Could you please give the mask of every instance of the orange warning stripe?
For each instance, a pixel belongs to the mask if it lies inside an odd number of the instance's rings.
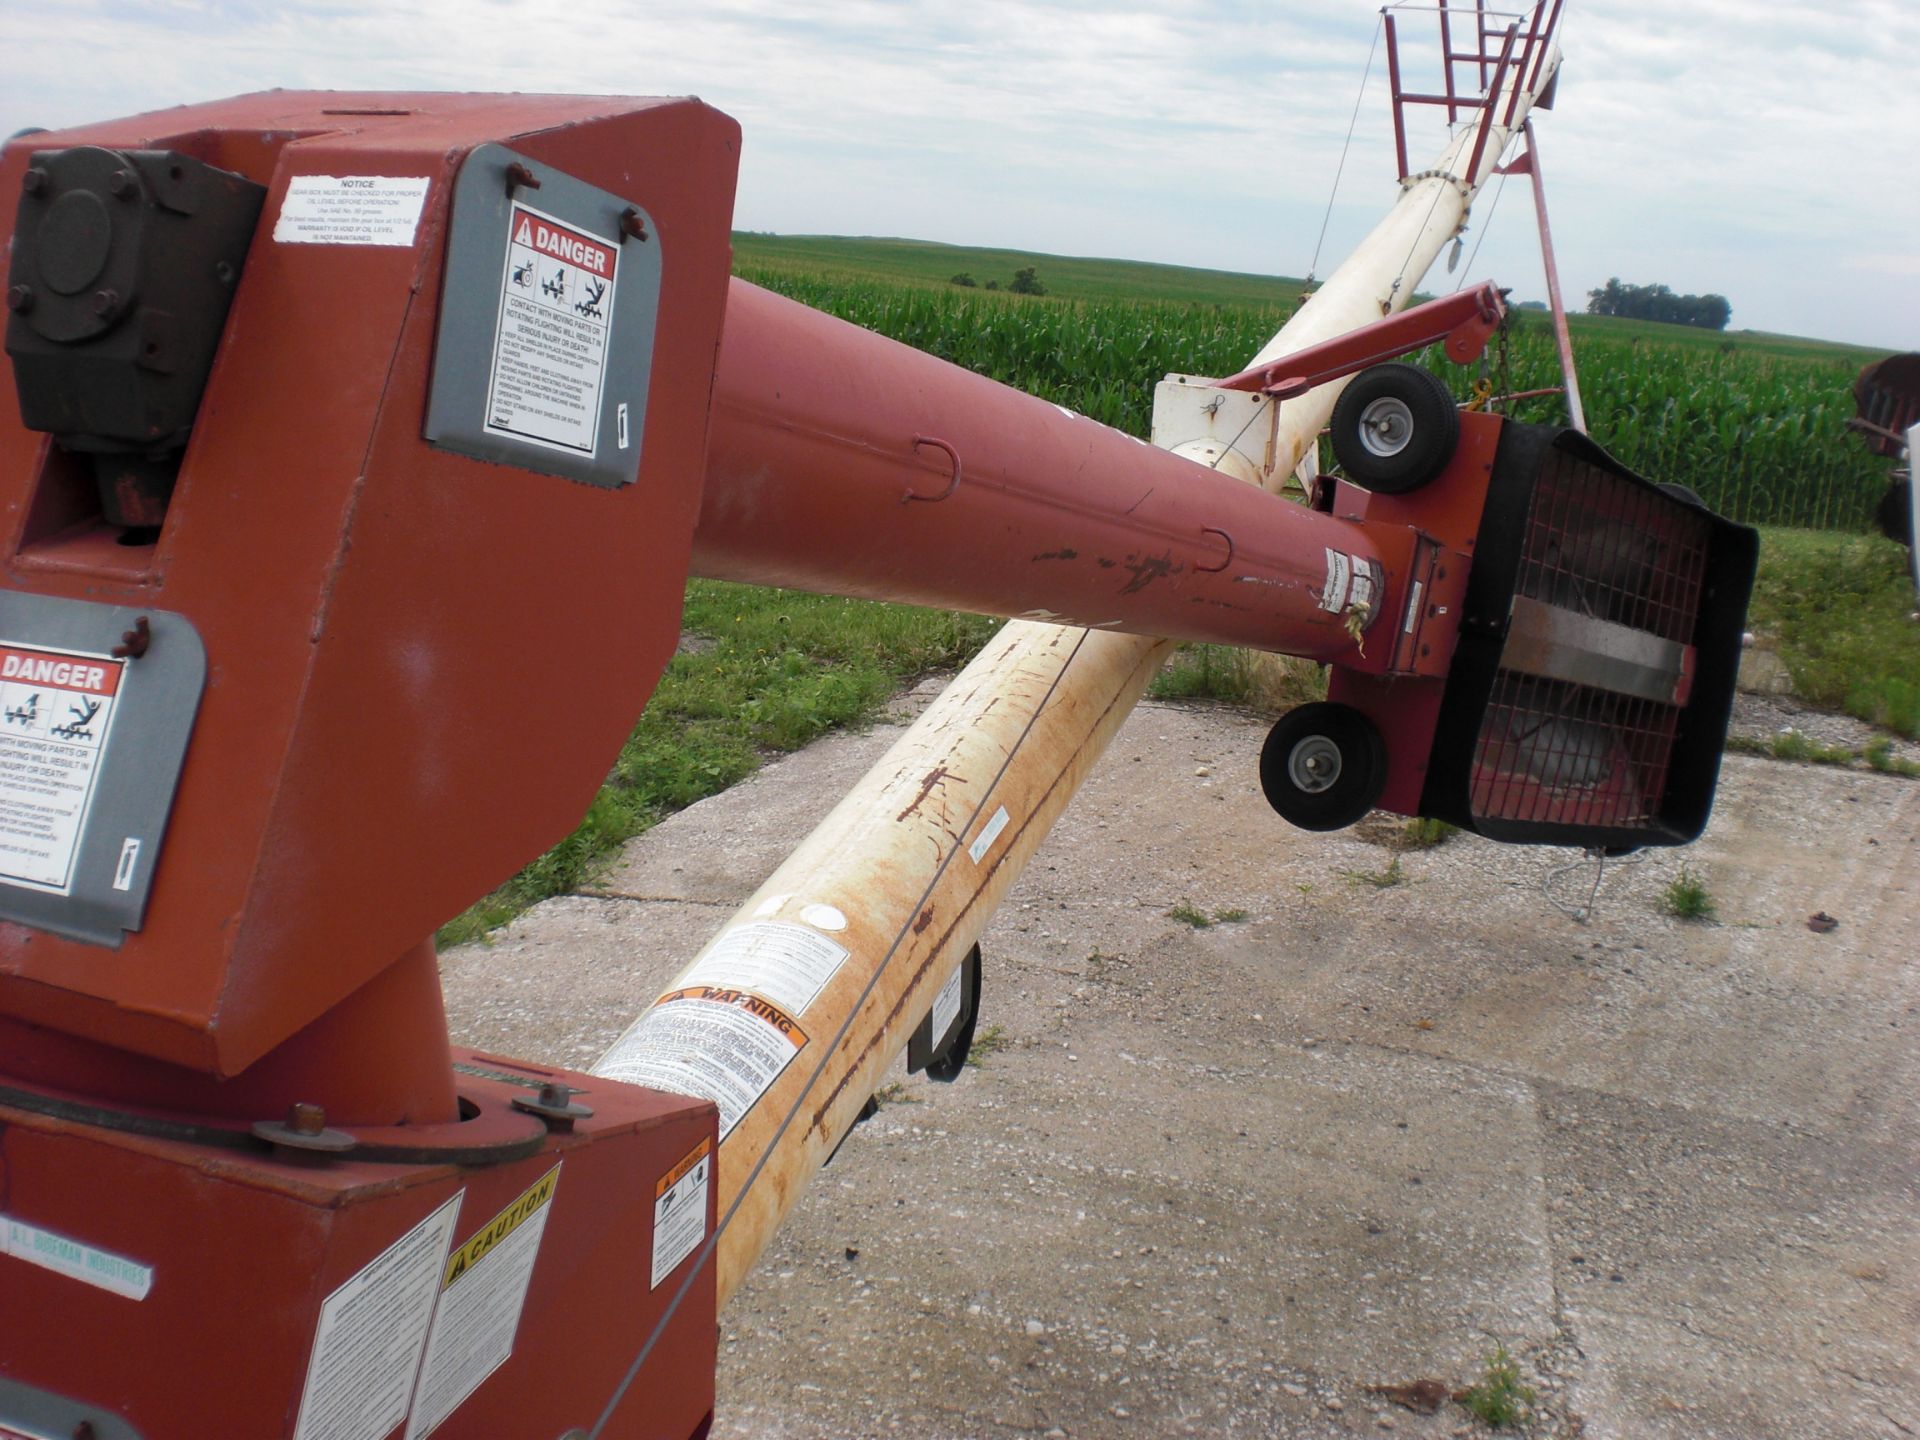
[[[692,986],[669,991],[660,997],[655,1005],[663,1005],[680,1000],[699,1000],[732,1005],[760,1018],[781,1032],[797,1050],[805,1046],[809,1038],[795,1019],[770,1001],[745,990],[713,986]]]
[[[704,1137],[690,1152],[657,1182],[655,1195],[656,1201],[688,1174],[711,1151],[712,1141]]]

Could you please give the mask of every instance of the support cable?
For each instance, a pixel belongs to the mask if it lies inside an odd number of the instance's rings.
[[[1315,278],[1318,263],[1337,196],[1361,107],[1384,22],[1384,10],[1378,21],[1354,107],[1345,141],[1330,193],[1326,212],[1306,278],[1307,284],[1312,284]]]

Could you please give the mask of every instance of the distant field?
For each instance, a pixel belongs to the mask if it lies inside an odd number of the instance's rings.
[[[1140,262],[949,245],[927,241],[873,237],[793,236],[734,232],[735,272],[778,288],[778,277],[825,281],[880,281],[969,292],[950,284],[954,274],[970,274],[981,288],[994,279],[1004,289],[1019,269],[1032,265],[1049,292],[1043,301],[1138,301],[1270,308],[1285,316],[1297,305],[1306,282],[1294,277],[1265,276]],[[1724,332],[1574,313],[1568,317],[1575,336],[1626,343],[1646,342],[1692,349],[1759,353],[1786,358],[1841,360],[1858,367],[1887,353],[1829,341],[1735,329]],[[1546,324],[1544,313],[1519,312],[1523,322]],[[1009,296],[1016,304],[1028,298]]]

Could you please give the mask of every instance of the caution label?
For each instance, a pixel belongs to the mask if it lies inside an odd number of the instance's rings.
[[[517,202],[509,207],[509,240],[495,330],[485,427],[487,433],[592,457],[597,447],[619,255],[618,246]]]
[[[720,1137],[724,1139],[806,1045],[808,1037],[793,1017],[763,997],[733,987],[691,986],[668,992],[617,1042],[593,1072],[601,1076],[711,1100],[718,1106]]]
[[[93,801],[98,772],[104,759],[125,661],[109,657],[0,643],[0,881],[64,895],[71,892],[75,859]]]
[[[558,1164],[447,1257],[406,1438],[412,1440],[429,1435],[510,1357],[561,1168]]]
[[[384,1440],[408,1413],[464,1191],[455,1195],[332,1293],[322,1307],[293,1440]]]
[[[657,1288],[687,1256],[693,1253],[705,1238],[708,1201],[713,1162],[711,1141],[705,1139],[657,1182],[654,1214],[651,1288]]]
[[[784,922],[761,922],[741,925],[724,932],[686,974],[683,984],[753,990],[793,1014],[802,1014],[851,953],[846,947],[808,927]]]

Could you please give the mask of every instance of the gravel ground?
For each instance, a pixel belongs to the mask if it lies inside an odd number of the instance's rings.
[[[1307,836],[1276,821],[1252,781],[1262,723],[1226,709],[1142,705],[983,937],[985,1054],[950,1087],[901,1074],[876,1118],[854,1131],[723,1315],[716,1437],[1455,1436],[1486,1432],[1455,1400],[1422,1415],[1379,1389],[1429,1380],[1437,1397],[1477,1377],[1496,1344],[1516,1355],[1537,1398],[1525,1434],[1560,1437],[1896,1437],[1920,1430],[1920,1070],[1914,931],[1920,904],[1920,782],[1848,768],[1729,756],[1713,825],[1698,845],[1594,869],[1579,854],[1454,839],[1432,850],[1395,850],[1401,827],[1380,817],[1337,836]],[[450,1017],[465,1042],[551,1061],[589,1062],[805,833],[821,794],[844,791],[898,730],[819,743],[641,837],[597,895],[550,901],[493,940],[445,956]],[[1824,744],[1863,744],[1858,726],[1746,697],[1735,728],[1763,738],[1789,723]],[[1718,920],[1683,923],[1660,900],[1683,864],[1704,880]],[[1177,904],[1219,920],[1199,929],[1168,916]]]

